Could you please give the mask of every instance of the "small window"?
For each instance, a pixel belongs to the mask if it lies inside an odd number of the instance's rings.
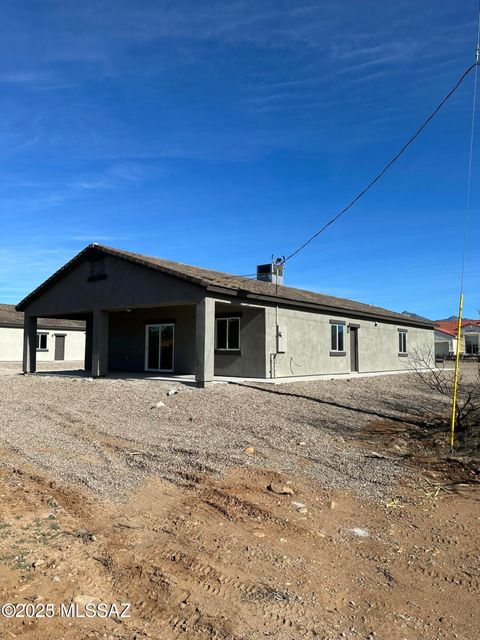
[[[36,349],[39,351],[43,351],[47,350],[48,340],[48,335],[46,334],[37,334],[36,339]]]
[[[229,318],[216,318],[216,349],[225,351],[232,350],[238,351],[240,348],[240,317],[233,317]]]
[[[344,351],[344,324],[331,324],[331,351],[342,352]]]
[[[407,332],[405,331],[399,331],[398,335],[399,337],[399,353],[402,354],[407,354]]]

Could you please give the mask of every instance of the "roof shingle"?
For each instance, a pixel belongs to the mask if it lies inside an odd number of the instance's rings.
[[[0,304],[0,326],[13,326],[23,327],[24,323],[24,313],[15,310],[15,305],[5,304]],[[37,329],[85,329],[85,322],[77,320],[38,318]]]
[[[456,336],[458,329],[458,320],[441,320],[435,322],[435,328],[451,335]],[[480,320],[464,319],[462,322],[462,328],[468,325],[478,325],[480,330]]]

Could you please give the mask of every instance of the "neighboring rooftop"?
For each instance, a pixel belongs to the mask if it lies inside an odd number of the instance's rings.
[[[435,329],[439,330],[449,334],[453,336],[457,336],[458,324],[458,319],[450,319],[444,320],[435,321]],[[480,319],[463,319],[461,325],[462,323],[462,328],[469,325],[478,325],[480,331]]]
[[[0,304],[0,326],[17,327],[23,327],[24,323],[24,316],[23,312],[16,311],[15,305],[5,304]],[[37,329],[85,329],[85,322],[76,320],[48,319],[38,318]]]
[[[101,253],[123,259],[193,282],[210,290],[228,293],[236,292],[238,295],[273,302],[298,304],[339,312],[352,312],[374,318],[383,318],[397,321],[401,324],[410,324],[433,328],[431,321],[411,317],[379,307],[359,302],[286,286],[277,286],[273,283],[249,278],[144,255],[96,244],[90,244],[19,303],[17,309],[22,310],[35,298],[79,263],[90,255]]]

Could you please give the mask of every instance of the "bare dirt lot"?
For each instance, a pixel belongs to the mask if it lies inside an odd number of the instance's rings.
[[[446,445],[434,425],[443,408],[442,399],[422,389],[411,375],[290,384],[272,387],[219,385],[203,390],[170,383],[129,379],[90,380],[55,376],[21,376],[6,366],[0,380],[0,601],[36,605],[55,603],[55,618],[0,619],[0,638],[122,638],[255,640],[267,637],[283,640],[300,638],[477,639],[479,626],[478,597],[480,578],[478,468],[472,463],[449,460]],[[85,602],[131,603],[130,619],[70,618],[58,616],[60,604],[74,601],[82,612]],[[425,430],[433,434],[430,448],[420,445]],[[174,387],[179,394],[166,395]]]

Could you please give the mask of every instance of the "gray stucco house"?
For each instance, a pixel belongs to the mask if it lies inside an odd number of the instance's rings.
[[[93,244],[83,250],[19,303],[16,309],[25,313],[23,366],[26,373],[35,371],[37,317],[86,321],[85,367],[94,377],[106,375],[110,371],[134,371],[194,374],[199,385],[203,386],[217,376],[268,378],[361,372],[401,371],[406,369],[414,351],[434,350],[433,323],[357,302],[284,286],[269,281],[268,269],[259,269],[259,279],[254,280]]]

